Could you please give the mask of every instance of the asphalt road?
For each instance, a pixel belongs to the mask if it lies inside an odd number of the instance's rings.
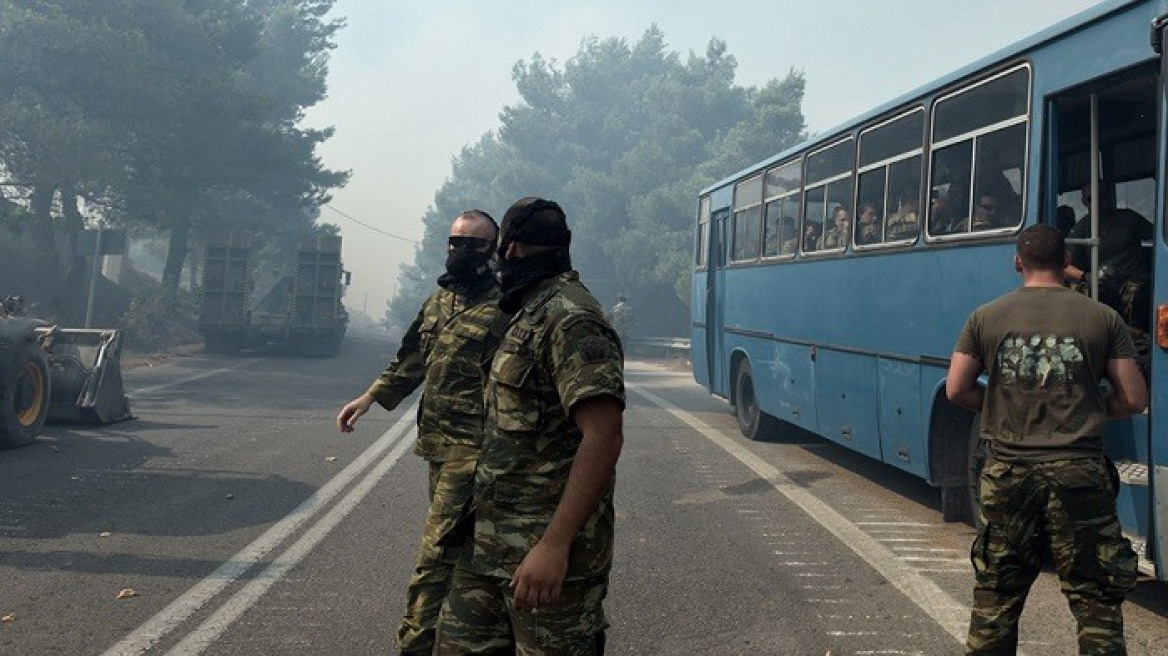
[[[7,654],[278,654],[389,654],[426,505],[424,464],[411,454],[413,406],[369,413],[353,435],[340,435],[331,423],[341,404],[362,391],[390,357],[390,340],[354,334],[336,359],[279,358],[266,355],[175,357],[125,371],[136,420],[100,429],[51,426],[33,446],[0,453],[0,651]],[[629,362],[624,451],[618,468],[616,557],[608,606],[610,654],[960,654],[970,596],[969,527],[942,523],[935,491],[917,479],[796,430],[768,443],[743,440],[725,403],[696,386],[688,372],[646,362]],[[1029,654],[1074,654],[1074,625],[1053,575],[1046,572],[1034,588],[1022,621],[1023,651]],[[1130,654],[1168,654],[1168,585],[1144,581],[1125,607]]]

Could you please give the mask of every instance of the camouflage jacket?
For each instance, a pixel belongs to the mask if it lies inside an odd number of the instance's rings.
[[[605,320],[603,310],[573,271],[539,283],[510,323],[495,356],[486,388],[487,427],[476,475],[474,548],[470,568],[481,574],[509,578],[546,529],[560,501],[582,435],[569,413],[581,400],[609,394],[624,404],[623,355],[617,335]],[[567,578],[576,580],[605,577],[611,565],[614,519],[611,481],[607,493],[571,545]]]
[[[440,288],[427,299],[403,338],[397,355],[368,390],[380,405],[391,410],[424,383],[418,415],[418,437],[414,452],[432,462],[467,458],[477,454],[483,435],[483,390],[487,369],[509,318],[498,306],[501,291],[493,284],[487,290],[468,298]]]

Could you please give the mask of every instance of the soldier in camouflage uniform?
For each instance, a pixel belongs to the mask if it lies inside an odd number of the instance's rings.
[[[437,616],[445,598],[458,549],[437,546],[437,538],[454,523],[473,490],[474,472],[482,438],[483,390],[487,369],[509,317],[498,308],[500,292],[489,265],[498,231],[493,219],[480,209],[461,213],[452,224],[448,246],[447,271],[438,281],[440,287],[426,301],[406,333],[396,357],[365,393],[345,406],[336,421],[344,433],[376,402],[391,411],[424,382],[415,453],[430,462],[429,488],[430,506],[413,574],[407,590],[407,610],[395,637],[404,655],[432,653]]]
[[[1028,591],[1039,572],[1048,546],[1077,624],[1081,654],[1124,654],[1125,650],[1121,604],[1136,582],[1136,556],[1120,529],[1115,506],[1118,477],[1102,450],[1102,435],[1107,419],[1141,412],[1147,403],[1147,388],[1135,361],[1135,349],[1126,326],[1115,310],[1064,287],[1062,271],[1069,260],[1063,235],[1054,225],[1036,225],[1019,234],[1015,268],[1022,273],[1023,287],[977,309],[968,319],[952,356],[946,388],[949,400],[981,414],[981,436],[990,450],[980,480],[980,527],[971,551],[976,580],[967,654],[1014,654],[1017,647],[1017,625]],[[983,370],[990,375],[987,388],[980,387],[976,381]],[[1106,377],[1113,391],[1102,395],[1099,384]]]
[[[623,356],[618,338],[604,317],[602,308],[571,269],[568,251],[570,236],[562,209],[551,201],[526,197],[510,207],[502,224],[499,269],[504,311],[515,311],[492,364],[486,390],[487,427],[475,483],[473,549],[464,551],[439,622],[437,654],[494,653],[586,655],[603,654],[606,620],[602,606],[612,560],[614,524],[613,491],[615,466],[623,441],[621,420],[624,403]]]

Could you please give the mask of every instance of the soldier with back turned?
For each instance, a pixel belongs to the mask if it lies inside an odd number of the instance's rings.
[[[1048,548],[1078,627],[1079,650],[1084,654],[1125,654],[1121,605],[1136,583],[1136,555],[1119,527],[1115,499],[1119,479],[1113,464],[1103,455],[1102,438],[1108,417],[1120,418],[1144,410],[1148,391],[1135,361],[1136,351],[1126,325],[1114,310],[1063,286],[1063,271],[1069,260],[1063,234],[1053,225],[1034,225],[1018,234],[1015,267],[1022,275],[1023,287],[975,310],[968,319],[953,352],[945,390],[950,400],[981,415],[980,431],[990,450],[980,478],[980,526],[971,551],[975,574],[974,598],[967,644],[967,654],[1011,654],[1017,652],[1018,622],[1029,590],[1039,571]],[[977,380],[984,369],[989,383],[983,389]],[[1104,378],[1112,385],[1109,392],[1100,391]]]

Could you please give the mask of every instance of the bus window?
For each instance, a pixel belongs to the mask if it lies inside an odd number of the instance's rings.
[[[803,210],[803,252],[812,252],[826,250],[842,250],[847,244],[851,234],[850,227],[852,212],[852,193],[853,139],[849,138],[808,155],[806,162],[806,181],[808,186],[805,194]]]
[[[860,170],[858,187],[855,243],[860,246],[891,242],[903,242],[915,239],[918,231],[922,141],[924,109],[918,108],[901,116],[861,132],[859,151]]]
[[[820,241],[824,231],[824,214],[827,203],[824,198],[825,188],[819,187],[814,189],[809,189],[805,192],[803,211],[803,218],[802,251],[807,252],[813,252],[821,249]]]
[[[703,196],[699,202],[699,206],[698,227],[696,237],[697,242],[695,248],[695,263],[698,268],[703,268],[707,266],[708,262],[708,247],[710,212],[710,200],[709,196]]]
[[[891,242],[910,241],[915,240],[919,232],[920,198],[922,159],[920,154],[889,165],[884,227],[886,241]]]
[[[930,236],[950,236],[1014,228],[1021,223],[1022,216],[1030,71],[1028,67],[1020,66],[938,100],[933,109],[933,153],[930,171],[930,204],[928,224]]]
[[[793,255],[798,247],[798,235],[797,218],[799,214],[799,191],[801,183],[801,162],[795,161],[768,171],[765,178],[764,196],[766,200],[765,211],[764,240],[763,257],[776,257]]]
[[[933,151],[932,180],[928,218],[929,234],[933,236],[951,235],[968,231],[968,220],[969,198],[967,190],[971,176],[971,164],[973,148],[973,141],[969,140]]]
[[[854,243],[858,245],[866,245],[877,244],[883,242],[882,225],[883,210],[885,203],[887,172],[886,168],[881,167],[859,174],[858,182],[857,204]]]
[[[1026,125],[1018,124],[980,137],[976,142],[977,161],[973,198],[974,202],[971,227],[975,231],[1014,227],[1022,221],[1022,170],[1026,147]]]
[[[737,262],[753,260],[759,258],[760,246],[759,240],[760,224],[760,207],[756,205],[745,210],[734,213],[732,261]]]
[[[731,252],[731,261],[738,262],[756,259],[760,256],[762,176],[755,176],[736,185],[734,193],[734,209],[732,219],[733,242]]]

